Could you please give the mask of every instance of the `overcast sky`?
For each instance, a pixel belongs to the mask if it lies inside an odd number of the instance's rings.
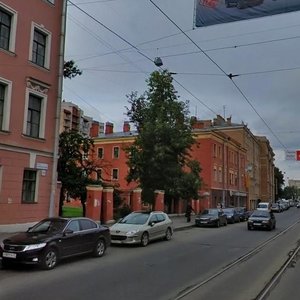
[[[71,80],[65,80],[63,96],[65,100],[73,102],[83,109],[85,114],[100,122],[112,122],[115,126],[115,131],[121,131],[128,102],[126,96],[134,90],[141,94],[147,89],[146,80],[151,72],[158,69],[153,63],[154,57],[162,57],[163,67],[174,73],[174,85],[181,100],[188,100],[190,104],[190,113],[201,119],[212,119],[218,114],[230,118],[236,123],[244,122],[254,134],[268,137],[275,154],[275,164],[285,175],[285,179],[300,179],[300,161],[285,160],[285,150],[300,150],[300,11],[249,20],[198,28],[194,28],[194,0],[153,0],[159,9],[148,0],[71,0],[68,5],[65,60],[73,59],[84,74]],[[238,75],[230,80],[226,74]]]

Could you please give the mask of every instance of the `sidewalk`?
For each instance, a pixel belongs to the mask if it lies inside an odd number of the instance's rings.
[[[0,225],[0,242],[7,237],[13,235],[14,233],[26,231],[29,227],[35,224],[36,223],[32,223],[28,224],[29,223],[25,224],[5,225]],[[185,215],[169,215],[173,222],[173,227],[175,232],[176,231],[183,230],[187,228],[193,227],[195,223],[194,219],[196,218],[193,214],[191,217],[191,222],[187,223]]]

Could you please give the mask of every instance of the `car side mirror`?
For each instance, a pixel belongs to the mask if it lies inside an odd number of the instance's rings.
[[[151,222],[149,222],[149,226],[153,227],[155,224],[155,222],[153,221]]]
[[[64,232],[64,236],[70,235],[73,234],[74,231],[70,229],[66,229]]]

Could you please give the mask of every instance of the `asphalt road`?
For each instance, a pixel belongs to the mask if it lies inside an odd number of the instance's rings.
[[[145,300],[150,299],[163,300],[176,299],[180,295],[215,274],[246,253],[286,228],[300,218],[300,209],[292,208],[287,211],[277,215],[277,227],[275,231],[248,231],[245,223],[239,223],[218,228],[193,228],[176,232],[172,240],[152,243],[147,247],[110,247],[103,258],[86,258],[68,260],[58,265],[56,269],[49,271],[41,271],[37,268],[27,267],[22,267],[9,270],[0,270],[0,299],[8,300],[63,299],[80,300],[84,299],[127,300]],[[182,299],[217,299],[221,296],[225,299],[251,300],[253,296],[267,281],[277,267],[287,258],[289,249],[294,247],[295,241],[299,239],[299,229],[293,229],[268,245],[254,256],[224,273]]]

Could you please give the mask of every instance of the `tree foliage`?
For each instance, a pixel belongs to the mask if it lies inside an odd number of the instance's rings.
[[[284,174],[278,169],[280,168],[275,167],[274,169],[275,189],[276,187],[275,195],[277,196],[276,200],[278,200],[278,198],[282,198],[283,196],[284,177]]]
[[[78,69],[78,68],[74,61],[72,60],[64,62],[64,67],[63,74],[64,78],[68,78],[70,79],[82,74],[82,71]]]
[[[188,103],[180,101],[172,83],[173,79],[171,75],[167,70],[163,71],[156,71],[152,73],[147,81],[148,85],[148,89],[143,95],[139,96],[134,92],[127,96],[130,107],[127,107],[127,115],[138,131],[138,135],[133,143],[127,150],[129,157],[128,161],[129,171],[127,178],[127,182],[134,181],[138,182],[143,191],[143,200],[150,203],[153,203],[154,190],[164,190],[167,198],[179,199],[180,198],[189,199],[191,198],[198,199],[198,191],[201,186],[201,182],[200,173],[201,169],[198,162],[190,160],[190,150],[195,141],[193,137],[190,121],[188,117]]]
[[[62,185],[60,199],[60,214],[61,216],[63,203],[67,195],[73,198],[80,198],[83,206],[84,216],[85,214],[86,188],[88,184],[99,183],[99,182],[91,179],[92,173],[97,172],[98,167],[93,160],[89,157],[89,153],[93,151],[93,140],[87,137],[82,136],[81,134],[75,131],[65,131],[60,134],[59,141],[59,149],[58,172],[58,180],[60,180]]]
[[[286,186],[283,191],[283,198],[288,199],[294,199],[294,200],[299,198],[300,194],[300,189],[295,186]]]

